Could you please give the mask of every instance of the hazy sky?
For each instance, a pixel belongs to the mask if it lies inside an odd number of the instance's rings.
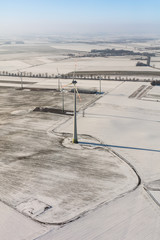
[[[103,32],[132,33],[141,34],[146,33],[150,34],[155,33],[160,33],[160,0],[0,0],[0,7],[1,11],[0,18],[0,34],[31,34],[52,33],[50,34],[59,33],[98,33]]]

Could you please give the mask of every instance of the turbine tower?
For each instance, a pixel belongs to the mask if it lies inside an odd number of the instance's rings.
[[[77,123],[76,108],[76,91],[77,93],[76,85],[77,81],[75,80],[73,80],[72,83],[74,86],[74,115],[73,130],[73,138],[72,142],[74,143],[78,143],[77,128]]]
[[[75,70],[73,75],[73,79],[72,82],[65,86],[73,85],[72,84],[74,85],[74,111],[73,126],[73,137],[72,142],[74,143],[78,143],[77,128],[77,120],[76,105],[76,93],[77,93],[80,100],[81,102],[81,98],[80,95],[76,86],[77,81],[74,79],[76,70],[76,63],[75,66]]]

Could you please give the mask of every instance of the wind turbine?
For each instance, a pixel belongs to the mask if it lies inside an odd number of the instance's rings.
[[[74,80],[75,72],[74,73],[72,82],[65,86],[73,85],[72,84],[74,85],[74,111],[73,126],[73,137],[72,142],[74,143],[78,143],[77,127],[77,120],[76,105],[76,95],[77,93],[80,100],[81,101],[80,95],[76,86],[77,82],[78,81]]]
[[[58,70],[58,69],[57,67],[57,72],[58,76],[57,74],[58,78],[58,91],[60,91],[60,74]]]
[[[102,77],[100,75],[99,84],[99,92],[101,95],[101,83]]]
[[[72,83],[74,86],[74,116],[73,131],[73,138],[72,142],[74,143],[78,143],[77,128],[77,122],[76,107],[76,93],[77,93],[80,100],[81,102],[80,93],[79,95],[78,90],[76,86],[77,80],[76,82],[75,77],[76,69],[77,65],[75,61],[75,69],[73,77]]]
[[[73,79],[72,83],[74,86],[74,116],[73,131],[73,138],[72,142],[74,143],[78,143],[77,128],[77,122],[76,107],[76,95],[77,91],[76,86],[77,81]]]

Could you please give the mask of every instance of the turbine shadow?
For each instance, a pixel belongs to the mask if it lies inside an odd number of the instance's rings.
[[[116,145],[101,144],[97,143],[85,142],[78,142],[79,144],[90,145],[96,146],[109,147],[116,148],[127,149],[134,150],[147,151],[156,152],[160,152],[160,150],[154,149],[141,148],[133,147],[122,146]]]

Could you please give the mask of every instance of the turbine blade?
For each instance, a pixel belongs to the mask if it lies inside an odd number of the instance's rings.
[[[72,85],[72,83],[70,83],[66,85],[61,86],[64,87],[69,87],[67,86]]]
[[[76,86],[75,87],[75,88],[77,92],[79,99],[81,102],[81,97]]]

